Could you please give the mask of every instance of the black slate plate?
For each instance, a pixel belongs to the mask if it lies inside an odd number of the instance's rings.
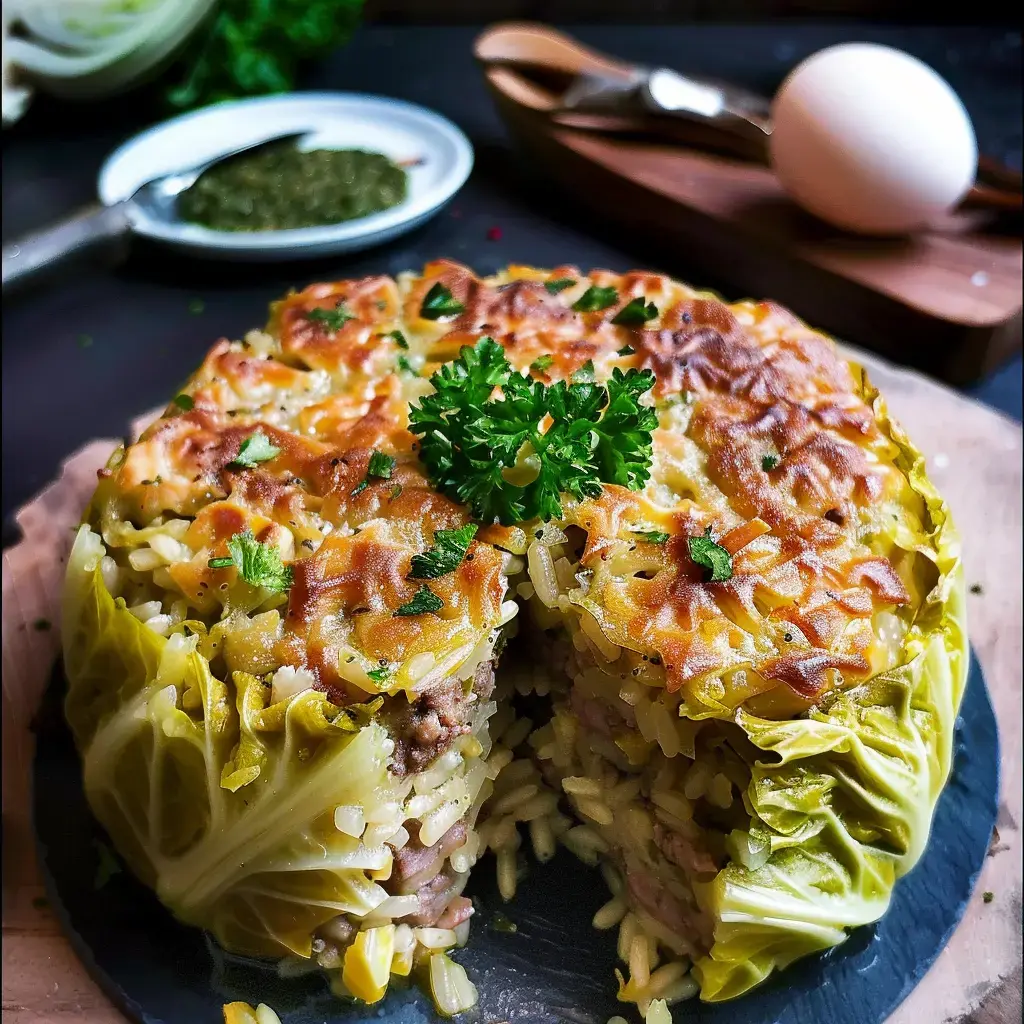
[[[142,885],[123,872],[96,887],[102,831],[93,823],[81,788],[78,759],[59,709],[65,681],[56,670],[38,721],[34,784],[34,811],[40,852],[50,898],[79,956],[102,987],[132,1020],[146,1024],[219,1024],[224,1001],[265,1001],[277,1010],[285,1024],[340,1024],[374,1020],[386,1024],[422,1024],[438,1020],[425,997],[414,989],[391,993],[380,1008],[355,1007],[334,999],[318,976],[282,981],[264,964],[224,955],[199,931],[178,924]],[[877,925],[856,930],[842,947],[794,965],[745,998],[717,1006],[691,1001],[673,1009],[675,1024],[882,1024],[935,960],[961,917],[986,853],[996,815],[999,758],[996,722],[977,660],[972,657],[970,678],[958,721],[953,774],[940,800],[929,845],[917,868],[897,885],[889,912]],[[613,1013],[631,1014],[616,1001],[612,971],[615,965],[614,933],[597,933],[589,920],[608,895],[599,875],[563,852],[546,866],[533,865],[513,904],[503,905],[494,884],[493,862],[479,864],[469,891],[478,907],[471,944],[457,955],[480,989],[480,1005],[464,1019],[482,1024],[604,1024]],[[493,928],[494,915],[499,909],[519,926],[515,934]]]

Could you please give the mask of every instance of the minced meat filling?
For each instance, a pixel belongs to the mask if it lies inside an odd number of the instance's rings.
[[[390,712],[386,722],[395,745],[391,767],[392,773],[399,776],[421,772],[446,751],[457,737],[468,731],[467,721],[471,707],[487,699],[495,687],[493,663],[480,664],[476,671],[470,693],[465,693],[463,683],[455,679],[445,680],[413,702]]]

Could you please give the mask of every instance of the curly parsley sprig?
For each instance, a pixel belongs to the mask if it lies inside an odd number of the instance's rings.
[[[444,365],[430,378],[435,391],[410,409],[410,430],[422,437],[418,451],[432,484],[451,498],[470,506],[476,520],[507,525],[536,518],[546,520],[562,516],[562,494],[579,500],[599,495],[603,482],[640,490],[649,478],[653,452],[652,432],[657,426],[656,412],[639,401],[654,385],[654,375],[648,370],[614,370],[612,378],[602,384],[589,380],[546,384],[513,370],[500,345],[484,337],[473,347],[463,347],[457,359]],[[513,466],[523,482],[508,480]]]

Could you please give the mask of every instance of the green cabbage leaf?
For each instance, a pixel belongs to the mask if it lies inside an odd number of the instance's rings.
[[[960,546],[947,509],[926,476],[924,459],[887,415],[884,404],[865,379],[865,395],[897,450],[896,463],[904,474],[921,522],[919,531],[899,525],[897,543],[912,556],[915,579],[928,583],[895,667],[854,688],[829,696],[802,718],[774,722],[738,709],[734,719],[759,752],[744,799],[752,821],[749,834],[731,837],[732,860],[698,896],[716,923],[712,949],[693,966],[705,1001],[733,999],[801,956],[837,945],[845,939],[849,929],[878,920],[887,910],[895,882],[916,864],[927,843],[934,807],[950,772],[955,721],[966,682],[969,660]]]
[[[83,759],[86,794],[93,811],[133,870],[182,921],[208,929],[226,948],[255,955],[310,955],[313,930],[342,912],[366,916],[388,897],[372,875],[391,866],[387,848],[369,849],[334,826],[337,805],[362,805],[367,809],[395,799],[386,766],[391,747],[386,730],[372,719],[380,700],[341,710],[318,691],[308,690],[270,705],[271,686],[248,673],[234,673],[231,686],[215,678],[197,648],[201,635],[187,630],[163,638],[146,628],[105,587],[101,567],[104,545],[88,526],[82,526],[69,560],[63,617],[65,663],[69,686],[65,709]]]

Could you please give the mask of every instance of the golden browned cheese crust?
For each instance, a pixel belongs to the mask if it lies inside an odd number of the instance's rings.
[[[267,663],[308,667],[332,694],[356,701],[374,689],[338,672],[338,661],[354,648],[373,663],[394,664],[475,642],[499,622],[506,583],[499,549],[522,531],[494,526],[482,529],[459,570],[430,584],[445,603],[440,615],[394,616],[418,589],[407,577],[412,555],[429,547],[433,531],[466,524],[469,512],[429,488],[408,429],[408,405],[427,392],[430,372],[485,335],[501,343],[515,368],[525,371],[541,355],[553,360],[535,375],[547,381],[565,378],[591,360],[600,381],[616,367],[653,369],[658,420],[652,480],[642,493],[608,485],[594,501],[567,504],[564,525],[582,530],[581,566],[588,579],[571,601],[596,623],[613,659],[613,648],[662,670],[652,682],[682,696],[695,714],[717,712],[763,693],[775,692],[780,712],[884,668],[894,641],[880,627],[883,612],[895,638],[907,627],[899,612],[922,587],[905,572],[891,540],[893,530],[919,507],[864,396],[862,374],[843,360],[832,343],[771,302],[726,303],[657,274],[512,267],[487,280],[450,261],[436,261],[417,276],[379,277],[310,286],[274,305],[268,327],[240,343],[218,342],[184,390],[195,405],[186,410],[174,405],[111,465],[94,505],[93,517],[126,520],[143,529],[157,517],[187,517],[189,558],[168,567],[174,585],[197,618],[216,622],[230,569],[209,568],[233,535],[248,526],[259,540],[277,545],[296,576]],[[690,556],[687,539],[708,529],[733,555],[733,578],[712,584]],[[242,443],[258,426],[281,454],[254,469],[233,465]],[[424,297],[440,281],[465,308],[457,317],[434,321],[420,316]],[[639,296],[657,305],[658,318],[637,329],[610,323],[622,305]],[[571,308],[590,285],[616,288],[617,304],[598,312],[578,313]],[[398,459],[391,479],[366,478],[374,449]],[[333,331],[310,310],[334,310],[340,301],[352,318]],[[665,545],[646,543],[636,533],[655,530],[671,534]],[[560,292],[543,287],[553,280],[576,282]]]

